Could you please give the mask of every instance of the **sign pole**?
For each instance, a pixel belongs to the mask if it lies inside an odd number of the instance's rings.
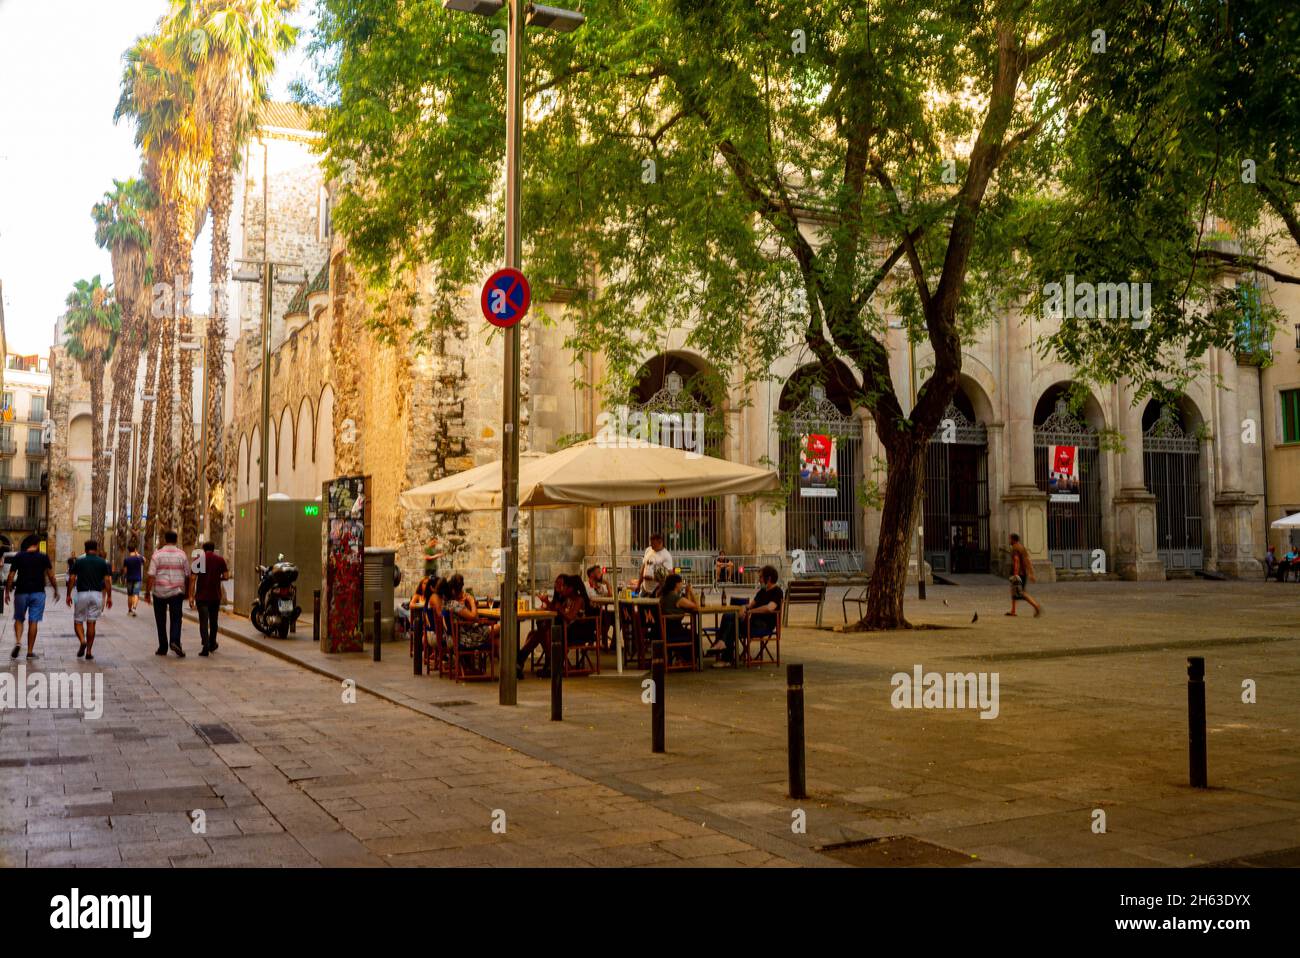
[[[505,572],[501,593],[501,667],[499,673],[499,702],[503,705],[517,705],[516,661],[519,647],[517,604],[518,555],[518,512],[520,332],[519,323],[505,328],[503,424],[501,543],[504,550]],[[518,271],[522,258],[520,219],[522,113],[522,61],[524,53],[524,0],[509,0],[506,123],[506,187],[505,266]]]

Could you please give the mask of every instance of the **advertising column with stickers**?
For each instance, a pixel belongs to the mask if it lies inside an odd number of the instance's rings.
[[[364,651],[364,557],[366,530],[369,514],[369,476],[338,478],[325,483],[326,519],[326,569],[325,626],[321,633],[321,651],[328,653]]]

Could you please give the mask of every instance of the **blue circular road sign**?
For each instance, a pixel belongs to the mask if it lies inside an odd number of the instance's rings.
[[[517,324],[528,310],[531,300],[531,288],[526,278],[518,269],[504,268],[493,273],[484,284],[481,296],[481,308],[484,316],[493,325],[504,328]]]

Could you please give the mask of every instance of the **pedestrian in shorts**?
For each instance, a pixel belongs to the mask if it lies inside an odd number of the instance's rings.
[[[54,593],[54,601],[58,601],[58,588],[49,556],[39,550],[39,539],[34,535],[29,535],[21,542],[21,551],[11,558],[5,586],[6,595],[13,595],[15,644],[11,653],[11,658],[17,658],[20,651],[24,623],[27,623],[27,658],[36,658],[34,650],[39,624],[42,620],[45,607],[45,585],[47,581]]]
[[[1007,612],[1007,616],[1016,616],[1016,601],[1027,601],[1034,609],[1034,617],[1042,615],[1042,608],[1024,589],[1026,582],[1037,581],[1028,551],[1021,542],[1018,534],[1012,532],[1009,537],[1012,557],[1012,574],[1010,578],[1011,596],[1011,611]]]
[[[104,609],[112,609],[112,573],[108,562],[98,554],[98,544],[96,540],[89,540],[84,543],[85,552],[75,563],[69,575],[66,603],[74,608],[74,627],[80,646],[77,656],[92,661],[97,622]]]

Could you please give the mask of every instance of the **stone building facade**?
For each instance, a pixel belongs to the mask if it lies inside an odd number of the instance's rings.
[[[1206,572],[1235,576],[1256,574],[1266,535],[1264,447],[1242,425],[1270,419],[1260,403],[1261,368],[1223,349],[1207,357],[1205,370],[1173,407],[1134,401],[1132,383],[1083,389],[1067,365],[1042,358],[1034,345],[1051,332],[1051,319],[1012,312],[995,316],[964,350],[960,393],[931,448],[926,487],[924,558],[937,575],[1006,571],[1008,534],[1020,533],[1043,578],[1100,576],[1147,580]],[[438,516],[404,510],[397,499],[406,488],[500,458],[503,344],[479,315],[477,290],[464,290],[454,321],[421,340],[399,324],[394,338],[380,338],[369,325],[378,309],[390,320],[413,307],[396,291],[384,302],[360,287],[343,236],[320,233],[319,175],[296,161],[276,164],[273,143],[268,164],[272,202],[272,259],[295,258],[316,268],[272,314],[269,492],[312,499],[333,475],[372,476],[372,544],[393,547],[409,584],[419,572],[424,544],[436,535],[451,564],[481,588],[492,587],[491,557],[500,535],[496,514]],[[734,461],[790,468],[792,445],[811,435],[833,438],[834,479],[829,485],[798,477],[784,502],[717,499],[618,510],[615,526],[624,564],[655,528],[666,533],[669,548],[697,569],[712,568],[712,554],[722,550],[741,563],[778,562],[786,573],[862,573],[870,569],[880,524],[869,490],[883,487],[883,452],[870,417],[817,384],[818,370],[796,346],[772,368],[770,381],[703,399],[692,383],[726,376],[687,346],[687,329],[672,329],[646,351],[633,396],[616,399],[580,384],[603,381],[602,357],[576,357],[563,346],[579,301],[536,303],[522,326],[522,448],[552,452],[565,437],[595,434],[606,415],[625,405],[635,412],[700,412],[707,417],[706,451]],[[257,497],[261,367],[257,323],[245,307],[245,331],[235,348],[229,457],[240,503]],[[521,543],[535,538],[539,583],[607,552],[605,517],[575,508],[525,516]],[[902,329],[889,329],[893,378],[906,405],[911,362]],[[1051,476],[1057,447],[1067,448],[1078,466],[1074,478],[1053,489]],[[245,250],[258,250],[259,206],[245,208]],[[923,345],[916,350],[915,367],[922,377],[931,358]]]
[[[3,400],[0,404],[0,532],[16,546],[27,534],[38,533],[44,536],[46,529],[46,489],[49,464],[44,427],[49,417],[48,403],[51,378],[47,356],[11,354],[4,356]]]

